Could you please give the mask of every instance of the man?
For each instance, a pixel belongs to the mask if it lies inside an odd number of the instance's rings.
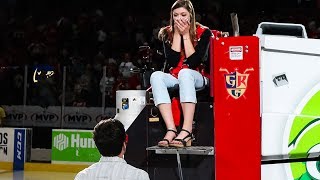
[[[0,127],[3,127],[3,122],[4,124],[3,120],[4,121],[6,117],[6,114],[4,109],[1,105],[0,108]]]
[[[149,176],[148,173],[140,169],[134,167],[126,163],[124,159],[124,155],[126,151],[127,141],[125,130],[123,124],[118,120],[109,119],[100,121],[94,128],[93,133],[93,138],[97,147],[97,148],[102,156],[99,162],[95,163],[81,171],[76,175],[75,180],[132,180],[149,180]]]

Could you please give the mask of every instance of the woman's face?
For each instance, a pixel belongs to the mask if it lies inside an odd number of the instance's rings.
[[[187,9],[183,8],[185,7],[179,7],[181,8],[174,9],[173,12],[173,19],[174,21],[179,20],[177,19],[183,20],[187,22],[190,22],[190,14]]]

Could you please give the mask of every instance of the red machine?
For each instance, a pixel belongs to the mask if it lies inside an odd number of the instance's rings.
[[[259,75],[259,39],[254,36],[240,36],[236,37],[216,38],[212,39],[211,53],[213,54],[213,67],[211,68],[214,72],[213,85],[211,82],[211,88],[214,94],[214,131],[215,177],[216,180],[230,180],[237,179],[256,180],[261,178],[261,137],[260,106]]]

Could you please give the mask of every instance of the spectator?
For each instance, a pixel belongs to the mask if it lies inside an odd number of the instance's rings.
[[[124,52],[124,59],[120,64],[119,68],[119,72],[121,73],[124,78],[129,78],[131,75],[130,69],[135,67],[132,62],[131,56],[130,53],[126,52],[125,54]]]
[[[86,91],[91,91],[92,89],[92,84],[94,84],[95,83],[95,79],[93,77],[92,66],[89,64],[87,64],[84,72],[80,77],[79,79],[79,83],[83,89],[88,90]]]
[[[106,76],[101,78],[100,82],[99,84],[101,93],[105,92],[105,94],[106,102],[107,106],[112,106],[114,101],[115,101],[115,97],[113,92],[114,90],[114,86],[116,81],[116,77],[114,75],[112,70],[108,68]]]
[[[105,90],[107,96],[111,95],[111,92],[114,85],[116,79],[114,75],[113,75],[111,70],[108,70],[106,76],[107,77],[102,77],[100,81],[100,90],[102,94]]]
[[[6,114],[4,109],[0,104],[0,127],[3,127],[3,122],[5,119],[6,118]]]
[[[100,180],[104,179],[113,180],[127,179],[134,180],[149,180],[148,174],[144,171],[140,169],[134,167],[126,163],[124,159],[124,155],[126,151],[127,144],[127,140],[125,130],[123,124],[118,120],[109,119],[100,121],[94,128],[93,133],[93,138],[98,149],[101,155],[100,161],[83,170],[76,175],[75,180]]]
[[[82,89],[81,91],[80,89],[80,94],[76,94],[72,105],[75,107],[87,107],[88,98],[87,100],[88,95],[88,91],[84,89]]]

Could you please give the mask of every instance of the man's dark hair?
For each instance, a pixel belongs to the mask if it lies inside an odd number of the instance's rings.
[[[97,147],[97,148],[102,156],[106,156],[110,157],[113,156],[117,156],[121,153],[123,144],[125,141],[126,136],[124,127],[122,123],[118,120],[112,119],[108,119],[106,120],[102,120],[94,127],[93,134],[93,138]]]

